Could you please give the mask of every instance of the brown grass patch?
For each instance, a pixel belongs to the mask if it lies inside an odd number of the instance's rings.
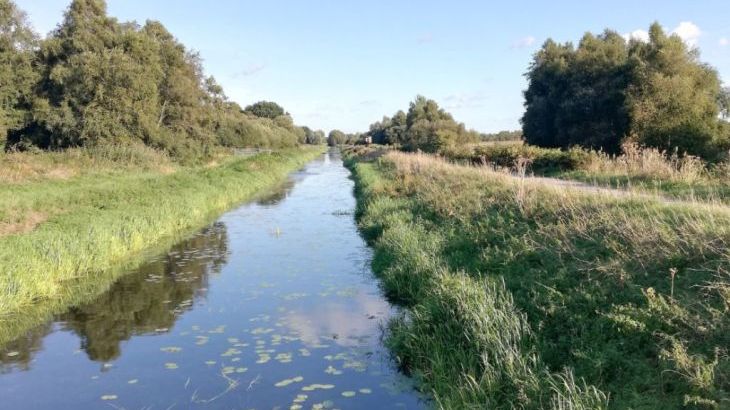
[[[22,217],[10,222],[0,222],[0,237],[10,235],[27,233],[35,229],[39,225],[48,219],[48,215],[37,211],[29,211]]]

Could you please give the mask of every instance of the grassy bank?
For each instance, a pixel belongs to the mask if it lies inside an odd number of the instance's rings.
[[[508,169],[514,172],[522,171],[539,176],[547,176],[576,181],[603,187],[661,194],[667,197],[688,200],[714,201],[726,203],[730,203],[730,163],[724,162],[709,164],[696,157],[674,155],[654,149],[641,148],[631,144],[624,145],[622,154],[613,156],[606,153],[575,148],[568,150],[541,148],[516,142],[497,144],[482,144],[453,147],[444,151],[443,156],[456,163],[480,165],[488,165],[498,168]]]
[[[93,166],[78,166],[78,162],[52,156],[70,154],[39,154],[38,158],[17,157],[0,159],[6,163],[24,164],[13,180],[0,181],[0,225],[6,228],[0,238],[0,320],[38,305],[64,306],[97,289],[99,283],[107,283],[117,274],[115,268],[145,249],[200,227],[225,210],[283,181],[287,174],[322,153],[323,147],[289,150],[246,158],[225,157],[201,167],[183,167],[155,159],[120,169],[112,165],[114,160],[102,161],[96,158]]]
[[[443,408],[725,408],[730,402],[730,360],[728,354],[730,327],[730,211],[723,206],[674,204],[645,197],[620,198],[564,188],[553,188],[481,168],[452,165],[432,157],[391,153],[373,162],[351,162],[356,175],[359,225],[376,250],[373,266],[389,296],[407,307],[405,315],[391,323],[387,341],[401,365],[414,375]]]

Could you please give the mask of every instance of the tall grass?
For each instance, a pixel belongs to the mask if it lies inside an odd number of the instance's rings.
[[[65,180],[46,179],[33,183],[0,185],[0,217],[7,217],[19,209],[44,214],[45,220],[28,232],[5,234],[0,240],[0,320],[36,305],[64,300],[75,300],[78,291],[86,291],[103,271],[111,269],[159,241],[187,232],[209,221],[211,217],[283,180],[288,173],[321,153],[323,149],[318,148],[296,149],[242,159],[228,158],[219,166],[182,168],[177,172],[145,171],[118,172],[102,176],[98,174],[83,175]]]
[[[537,175],[580,181],[600,186],[623,189],[656,192],[675,198],[688,199],[715,200],[726,203],[730,201],[730,162],[722,162],[715,164],[709,164],[697,157],[641,147],[634,143],[624,144],[621,155],[612,155],[599,151],[592,151],[575,148],[569,150],[551,149],[513,143],[504,145],[490,145],[484,144],[456,147],[446,151],[442,154],[452,161],[514,171],[520,164],[527,165],[527,172]]]
[[[3,171],[0,175],[0,185],[34,182],[53,179],[67,179],[79,176],[100,173],[128,172],[129,170],[171,172],[177,168],[166,152],[141,144],[106,144],[98,146],[83,148],[76,148],[58,151],[4,152],[0,152],[0,167]]]
[[[403,366],[413,372],[444,408],[721,408],[730,402],[730,361],[727,350],[730,327],[730,209],[721,205],[674,203],[642,196],[616,196],[565,187],[554,187],[483,168],[456,166],[430,156],[389,153],[377,162],[356,164],[360,225],[376,250],[374,265],[388,294],[408,306],[408,313],[390,327],[389,343]]]

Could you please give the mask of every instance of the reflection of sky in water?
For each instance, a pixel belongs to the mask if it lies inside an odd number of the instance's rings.
[[[358,291],[358,293],[346,302],[326,302],[318,304],[306,311],[292,311],[285,316],[284,323],[301,338],[302,342],[309,346],[322,344],[326,341],[341,346],[351,347],[362,344],[363,340],[378,335],[381,321],[375,320],[383,317],[384,313],[389,311],[389,305],[381,298]]]
[[[111,290],[87,305],[74,307],[51,323],[40,327],[0,350],[0,408],[97,408],[109,405],[116,408],[298,408],[419,408],[424,406],[406,379],[395,371],[381,343],[381,327],[393,309],[382,297],[369,269],[370,253],[357,232],[352,215],[355,204],[348,174],[338,157],[327,156],[292,176],[291,182],[254,203],[229,212],[213,225],[165,254],[151,259],[147,264],[119,281]]]

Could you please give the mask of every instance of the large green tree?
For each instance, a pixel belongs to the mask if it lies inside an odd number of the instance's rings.
[[[66,11],[63,20],[47,39],[39,42],[26,25],[23,14],[8,0],[0,1],[0,126],[8,131],[8,146],[22,149],[29,146],[56,149],[88,145],[141,143],[165,150],[176,158],[196,160],[210,153],[218,146],[233,147],[287,147],[306,142],[306,134],[279,106],[272,103],[258,104],[258,108],[269,108],[269,114],[257,116],[246,113],[236,104],[228,100],[221,86],[214,78],[205,76],[199,55],[187,49],[158,21],[147,21],[143,27],[133,23],[122,23],[107,15],[105,0],[73,0]]]
[[[261,101],[246,107],[245,111],[249,113],[258,117],[273,119],[287,114],[285,110],[281,106],[274,102],[266,101]]]
[[[328,136],[327,142],[329,146],[336,146],[346,144],[348,139],[346,134],[339,130],[331,130]]]
[[[410,104],[408,112],[398,111],[392,118],[385,116],[383,120],[372,124],[367,135],[371,137],[374,143],[385,144],[396,144],[401,145],[403,149],[411,151],[421,150],[427,152],[437,152],[446,147],[463,144],[477,142],[479,137],[477,132],[467,130],[463,124],[456,122],[450,114],[440,107],[437,102],[422,96],[417,96]]]
[[[39,78],[39,74],[34,66],[34,50],[37,45],[38,39],[35,33],[31,30],[24,13],[16,7],[14,3],[8,0],[0,0],[0,148],[4,143],[7,134],[23,127],[30,121],[30,107],[35,86]]]
[[[667,36],[660,25],[656,23],[651,26],[649,33],[650,39],[649,43],[633,42],[630,63],[633,70],[634,79],[628,91],[632,137],[644,145],[708,156],[713,156],[713,144],[718,131],[718,121],[719,109],[716,101],[720,93],[720,83],[718,75],[715,70],[699,61],[697,49],[690,49],[677,35]]]
[[[643,145],[710,157],[719,150],[718,113],[718,99],[721,94],[718,76],[714,70],[699,61],[697,51],[689,48],[677,35],[666,35],[658,23],[651,26],[649,42],[632,39],[628,42],[615,32],[608,30],[597,36],[586,34],[575,48],[571,43],[559,44],[549,39],[535,55],[527,74],[529,84],[525,94],[525,112],[522,119],[524,139],[529,143],[540,146],[565,148],[576,145],[618,153],[622,143],[630,139]]]

